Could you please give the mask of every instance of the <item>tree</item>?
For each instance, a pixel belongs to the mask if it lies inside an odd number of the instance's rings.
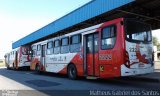
[[[157,50],[160,51],[160,44],[157,45]]]
[[[156,46],[157,46],[157,50],[160,51],[160,44],[157,37],[153,36],[153,45]]]
[[[159,45],[158,38],[154,36],[153,37],[153,45],[155,46]]]

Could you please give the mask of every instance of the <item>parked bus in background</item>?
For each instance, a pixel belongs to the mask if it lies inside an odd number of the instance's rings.
[[[26,47],[22,46],[20,47],[19,47],[15,49],[14,49],[8,53],[5,54],[5,60],[7,69],[18,69],[23,67],[28,68],[26,67],[30,67],[31,55],[29,55],[31,51],[29,51],[29,47]]]
[[[67,74],[70,79],[76,79],[77,76],[81,76],[101,78],[105,78],[125,76],[135,75],[142,74],[150,73],[154,71],[153,56],[152,38],[150,25],[144,23],[133,19],[118,18],[114,20],[109,21],[87,28],[66,34],[56,37],[56,36],[50,39],[44,41],[38,42],[32,45],[33,57],[31,64],[31,70],[35,70],[39,72],[51,72],[56,73]]]

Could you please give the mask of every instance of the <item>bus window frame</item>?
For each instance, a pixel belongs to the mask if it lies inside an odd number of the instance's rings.
[[[47,42],[47,49],[50,49],[54,48],[54,41],[51,41]],[[48,47],[49,43],[52,43],[52,47],[50,48]]]
[[[71,51],[71,46],[76,44],[80,44],[81,45],[82,42],[82,34],[74,34],[76,35],[72,35],[70,38],[70,42],[69,40],[70,44],[70,48],[68,49],[70,49],[70,53],[76,53],[81,51],[82,50],[76,51]],[[80,38],[79,37],[79,42],[77,43],[72,43],[72,38],[75,36],[79,36]],[[80,45],[80,48],[82,47]]]
[[[70,38],[70,45],[77,44],[78,44],[82,42],[82,34],[75,34],[77,35],[72,35]],[[77,43],[72,43],[72,38],[75,36],[80,36],[79,42]]]
[[[153,40],[152,35],[152,30],[151,25],[140,21],[138,21],[134,19],[125,19],[124,22],[124,30],[125,40],[129,42],[138,43],[138,44],[141,43],[148,44],[152,44]],[[140,40],[132,40],[127,38],[127,30],[128,32],[127,28],[126,24],[127,26],[127,21],[130,21],[142,23],[150,26],[149,28],[150,30],[151,40],[147,41],[149,40],[146,41]],[[146,31],[147,37],[148,39],[148,35]]]
[[[61,49],[60,51],[61,47],[61,40],[59,39],[55,39],[57,40],[54,40],[53,53],[53,54],[60,54],[60,53]],[[55,48],[59,48],[59,52],[57,53],[55,53],[55,50],[54,52]],[[59,41],[59,46],[55,46],[55,42],[58,41]]]
[[[54,46],[52,47],[56,48],[61,46],[59,38],[58,40],[57,38],[54,42]],[[55,46],[56,41],[59,41],[59,45],[57,46]]]
[[[37,51],[41,51],[41,44],[38,44],[37,47]],[[40,46],[40,47],[39,48],[39,46]]]
[[[40,56],[41,54],[41,49],[42,45],[40,44],[37,45],[36,56]],[[38,50],[38,46],[40,46],[39,48]]]
[[[61,48],[62,46],[66,46],[70,45],[69,41],[70,41],[69,37],[65,37],[61,39]],[[64,39],[68,39],[68,44],[67,45],[63,45],[63,41]]]
[[[68,37],[63,37],[65,38],[61,38],[61,44],[60,49],[60,54],[65,54],[70,53],[70,38]],[[68,51],[66,52],[62,52],[62,47],[68,47]],[[63,41],[62,40],[65,40],[63,39],[68,39],[67,45],[63,45]]]
[[[101,45],[100,46],[101,50],[110,50],[114,48],[116,44],[117,40],[118,31],[117,27],[118,29],[117,24],[112,24],[110,25],[106,25],[108,26],[101,27],[100,34],[101,39],[100,37],[100,43]],[[102,34],[103,30],[104,29],[108,27],[111,27],[114,26],[114,28],[116,32],[115,31],[115,36],[109,37],[107,38],[111,38],[115,37],[115,42],[112,48],[107,48],[103,49],[102,46],[102,40],[104,39],[108,39],[106,38],[102,38],[103,32]]]
[[[54,54],[54,41],[49,41],[47,42],[46,55],[50,55]],[[49,43],[52,43],[52,47],[50,49],[48,46]],[[49,53],[51,54],[48,54],[48,50],[52,50],[53,51]]]

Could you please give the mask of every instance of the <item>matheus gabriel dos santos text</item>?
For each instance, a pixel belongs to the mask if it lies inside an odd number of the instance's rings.
[[[110,90],[104,90],[106,91],[102,90],[103,91],[99,90],[90,90],[89,94],[91,95],[89,96],[106,96],[104,95],[109,96],[107,95],[116,96],[121,96],[119,95],[124,96],[130,96],[128,95],[134,96],[138,96],[136,95],[141,96],[155,96],[160,95],[160,89],[159,91],[147,90],[112,90],[114,91]]]

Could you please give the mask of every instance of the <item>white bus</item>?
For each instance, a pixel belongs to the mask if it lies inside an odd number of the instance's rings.
[[[8,53],[6,53],[4,57],[5,57],[5,60],[7,69],[18,69],[24,67],[30,67],[31,56],[30,53],[29,48],[22,46],[20,47],[19,47],[15,49],[14,49]]]

